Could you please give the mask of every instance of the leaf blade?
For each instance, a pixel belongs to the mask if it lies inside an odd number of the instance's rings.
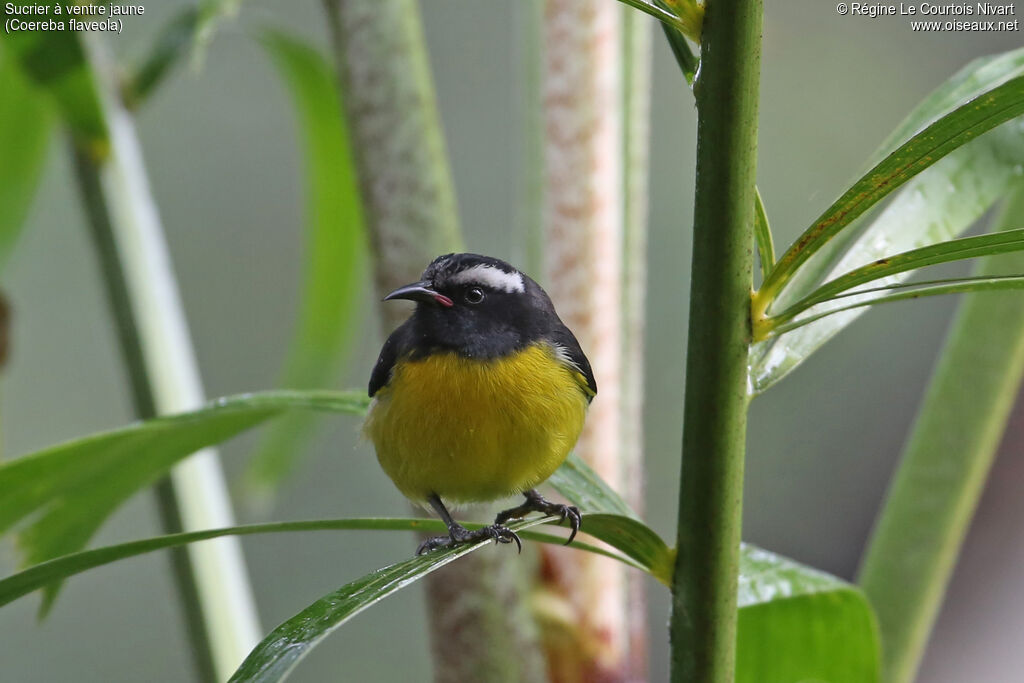
[[[882,211],[874,218],[859,237],[847,229],[800,267],[772,305],[778,311],[811,292],[822,280],[826,282],[874,260],[958,236],[1012,188],[1024,166],[1024,117],[1001,125],[955,151],[907,183]],[[1024,74],[1024,48],[972,62],[937,89],[912,112],[896,132],[903,138],[973,97]],[[756,343],[751,350],[750,375],[752,393],[761,393],[795,369],[800,363],[866,309],[858,307],[794,332]],[[894,138],[885,143],[876,158],[895,146]]]
[[[278,392],[246,394],[220,399],[197,411],[159,418],[70,441],[0,464],[0,533],[19,522],[33,517],[21,534],[23,550],[31,563],[80,549],[111,512],[132,494],[165,474],[175,463],[201,448],[218,443],[285,411],[294,409],[321,410],[358,414],[364,411],[368,401],[360,392]]]
[[[874,281],[888,279],[895,275],[907,274],[925,267],[963,260],[1012,252],[1024,249],[1024,229],[1003,231],[976,236],[951,240],[901,253],[862,266],[830,281],[777,315],[771,316],[768,321],[785,322],[814,306],[851,295],[850,290]]]
[[[774,330],[779,335],[808,326],[828,317],[876,305],[911,300],[925,297],[980,292],[1006,291],[1024,288],[1024,276],[1004,276],[992,278],[971,278],[931,281],[918,287],[913,284],[878,288],[878,292],[893,289],[905,290],[886,295],[865,299],[780,325]],[[859,296],[860,292],[850,296]]]
[[[441,521],[418,518],[356,518],[349,519],[276,522],[171,534],[68,554],[32,566],[0,580],[0,607],[42,588],[95,568],[144,554],[227,536],[241,536],[291,532],[364,530],[411,531],[445,533],[445,527]],[[588,544],[574,541],[572,547],[612,557],[639,569],[647,569],[626,558]],[[521,533],[522,538],[552,544],[564,544],[562,537],[527,530]],[[467,528],[475,528],[481,525],[467,524]]]
[[[736,680],[749,683],[771,680],[801,680],[787,676],[795,671],[835,683],[871,683],[877,680],[878,646],[871,609],[858,590],[843,581],[746,544],[742,549],[740,599],[740,657]],[[231,682],[272,683],[284,680],[307,653],[354,616],[433,570],[483,546],[450,549],[400,562],[353,581],[320,599],[274,629],[249,656],[232,677]],[[849,624],[847,641],[838,641],[830,636],[844,622]],[[780,624],[807,623],[810,628],[784,630],[778,638]],[[774,633],[773,650],[756,646],[758,641]],[[808,657],[804,649],[810,644],[820,647],[814,657]],[[521,530],[539,520],[515,526]],[[838,656],[841,648],[847,648],[846,655]],[[852,638],[854,648],[847,647]]]
[[[618,494],[607,485],[588,464],[574,454],[570,454],[566,460],[546,482],[573,503],[586,511],[620,515],[639,521],[639,517]]]
[[[332,67],[316,50],[282,32],[265,31],[260,40],[292,94],[305,149],[307,194],[306,224],[307,260],[301,309],[279,383],[283,388],[304,389],[330,385],[352,346],[365,272],[365,231],[355,169],[353,165],[340,94]],[[272,425],[256,451],[245,476],[251,490],[261,497],[270,495],[281,481],[294,469],[314,428],[315,415],[295,412]]]
[[[999,85],[971,100],[928,126],[890,154],[856,182],[806,230],[780,259],[766,280],[764,288],[768,294],[777,293],[797,268],[834,236],[877,202],[946,155],[995,127],[1024,113],[1024,76],[1019,76]]]
[[[876,608],[886,647],[883,656],[887,682],[913,681],[964,538],[987,479],[1024,375],[1024,297],[1008,296],[972,297],[962,301],[950,328],[936,368],[903,452],[864,556],[858,580]],[[995,278],[1002,273],[1024,271],[1024,252],[978,262],[976,278]],[[1017,187],[994,230],[1024,221],[1024,186]]]
[[[396,563],[360,578],[321,598],[273,630],[249,655],[231,678],[230,682],[253,681],[266,682],[283,680],[311,650],[343,624],[366,609],[408,585],[459,558],[481,549],[487,544],[482,542],[474,544],[441,549]],[[515,524],[509,527],[518,531],[537,525],[542,520],[532,520]]]
[[[832,683],[873,683],[879,680],[880,646],[874,614],[864,594],[857,588],[835,577],[745,543],[741,551],[737,645],[737,683],[761,683],[765,681],[828,681]]]
[[[94,76],[87,60],[80,37],[75,31],[47,31],[37,30],[3,34],[0,41],[9,56],[16,60],[26,78],[48,93],[79,144],[98,155],[106,154],[108,131]],[[32,0],[19,0],[14,4],[29,5],[35,4]]]
[[[0,158],[3,162],[0,166],[0,267],[5,261],[19,235],[38,186],[45,159],[52,127],[51,113],[45,102],[24,81],[13,60],[0,45],[0,90],[4,95],[0,100]]]

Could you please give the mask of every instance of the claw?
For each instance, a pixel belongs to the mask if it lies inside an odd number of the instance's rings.
[[[426,539],[418,546],[415,554],[418,556],[423,555],[440,547],[444,547],[452,543],[452,538],[445,536],[439,536]]]
[[[517,546],[518,553],[521,554],[522,550],[522,545],[521,540],[516,532],[511,530],[506,527],[494,525],[484,529],[491,530],[495,533],[494,539],[496,543],[510,543],[514,542]]]
[[[473,531],[468,531],[463,527],[453,525],[450,529],[450,536],[431,537],[423,541],[417,549],[416,555],[423,555],[436,549],[449,547],[486,540],[492,540],[496,543],[506,544],[515,543],[520,554],[522,550],[522,544],[520,538],[515,532],[500,524],[496,524]]]
[[[495,521],[495,525],[504,525],[508,520],[524,517],[531,512],[538,512],[548,515],[558,515],[560,524],[568,520],[571,528],[571,532],[565,544],[566,545],[572,542],[580,528],[582,521],[582,515],[576,506],[553,503],[545,499],[533,489],[524,493],[526,502],[515,508],[503,511],[498,514]]]
[[[567,516],[570,522],[571,532],[564,545],[568,545],[572,542],[580,528],[582,521],[582,516],[578,508],[574,506],[564,506],[560,522],[565,520]]]

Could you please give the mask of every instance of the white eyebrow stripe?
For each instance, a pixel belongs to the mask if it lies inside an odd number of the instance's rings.
[[[510,273],[493,266],[482,264],[471,267],[456,274],[451,278],[452,282],[459,284],[474,283],[483,285],[510,293],[522,293],[526,290],[521,273],[515,272]]]

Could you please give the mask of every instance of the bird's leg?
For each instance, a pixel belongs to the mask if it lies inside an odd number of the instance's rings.
[[[573,540],[581,525],[582,515],[577,507],[551,502],[545,499],[534,488],[523,493],[526,499],[523,505],[500,512],[495,519],[495,525],[504,525],[511,519],[518,519],[524,517],[531,512],[538,512],[548,515],[556,515],[560,517],[560,522],[568,519],[571,527],[571,533],[566,542],[566,546]]]
[[[497,543],[515,543],[521,553],[522,545],[518,535],[503,524],[499,523],[472,531],[467,529],[453,519],[441,500],[435,493],[426,499],[448,528],[449,535],[428,538],[419,545],[416,554],[421,555],[438,548],[447,547],[484,540],[493,540]]]

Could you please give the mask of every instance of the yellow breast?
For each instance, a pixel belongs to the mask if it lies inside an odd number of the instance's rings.
[[[547,479],[567,456],[582,430],[587,404],[584,378],[557,360],[548,344],[537,344],[503,358],[491,360],[466,359],[453,353],[434,354],[419,360],[398,360],[388,385],[377,394],[363,430],[374,443],[380,465],[404,495],[418,502],[435,493],[450,502],[487,501],[527,490]]]

